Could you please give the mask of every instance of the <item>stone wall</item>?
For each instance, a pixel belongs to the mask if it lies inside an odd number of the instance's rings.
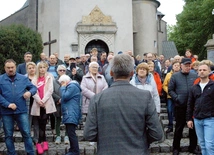
[[[157,7],[158,9],[160,3],[154,0],[136,0],[134,1],[133,2],[133,26],[135,34],[134,35],[134,42],[135,40],[134,47],[135,51],[134,52],[135,55],[139,54],[139,55],[143,56],[143,53],[149,53],[147,52],[157,53],[158,49],[157,47],[158,43],[158,33],[157,12]]]
[[[6,18],[1,21],[0,22],[0,26],[4,26],[14,24],[22,24],[26,26],[27,27],[31,28],[32,30],[36,30],[36,0],[29,0],[29,5],[27,5],[19,10],[13,14]]]

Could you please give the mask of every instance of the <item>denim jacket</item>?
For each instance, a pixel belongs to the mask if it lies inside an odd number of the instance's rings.
[[[18,73],[17,72],[14,78],[14,81],[11,80],[6,73],[0,76],[0,99],[1,111],[2,115],[11,114],[16,114],[23,113],[27,112],[26,100],[23,96],[23,94],[27,91],[28,91],[33,95],[36,93],[37,89],[29,80],[27,77]],[[17,109],[15,110],[13,110],[7,107],[12,103],[15,103],[17,107]]]
[[[71,81],[67,86],[63,86],[60,88],[61,92],[61,104],[62,114],[63,118],[62,121],[64,124],[71,123],[77,125],[78,125],[81,116],[80,101],[81,93],[81,89],[77,81]]]

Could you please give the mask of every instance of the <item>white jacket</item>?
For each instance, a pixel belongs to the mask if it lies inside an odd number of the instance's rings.
[[[157,113],[160,113],[160,98],[158,92],[156,83],[152,74],[150,73],[149,73],[146,79],[145,84],[142,84],[139,80],[136,74],[134,74],[134,77],[133,75],[131,82],[130,80],[130,84],[131,84],[136,87],[143,90],[147,90],[150,91],[151,94],[154,100],[155,106],[156,104],[156,109]]]

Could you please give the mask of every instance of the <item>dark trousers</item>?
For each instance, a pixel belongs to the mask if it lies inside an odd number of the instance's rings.
[[[173,144],[173,150],[179,150],[180,152],[180,141],[182,137],[183,130],[186,124],[186,107],[175,107],[175,115],[176,123],[174,135]],[[189,142],[190,140],[189,150],[194,150],[196,148],[197,144],[197,138],[195,130],[195,128],[191,129],[189,129]]]
[[[34,135],[33,139],[35,143],[40,143],[46,141],[46,131],[47,117],[46,112],[44,108],[40,108],[40,116],[33,116],[34,131]]]
[[[76,125],[74,124],[65,124],[66,126],[66,131],[68,135],[70,144],[69,152],[66,154],[71,155],[77,155],[81,154],[79,152],[79,146],[77,137],[75,132],[76,128]]]
[[[55,128],[55,118],[54,114],[49,114],[50,118],[51,129],[54,130]]]

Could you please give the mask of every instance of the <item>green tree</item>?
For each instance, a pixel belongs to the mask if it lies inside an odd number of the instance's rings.
[[[214,33],[214,16],[212,16],[212,11],[214,8],[214,1],[212,0],[185,0],[185,5],[183,9],[182,13],[176,16],[177,20],[177,22],[175,26],[170,27],[170,31],[168,35],[170,41],[174,41],[180,55],[184,55],[185,51],[185,49],[189,48],[192,49],[193,53],[199,55],[199,59],[203,59],[207,57],[206,47],[205,49],[204,45],[206,44],[207,40],[212,38],[212,34]]]
[[[41,36],[39,33],[32,30],[22,25],[11,25],[9,26],[1,26],[0,29],[0,62],[1,60],[0,67],[0,72],[3,73],[4,71],[4,61],[7,59],[13,59],[15,60],[17,64],[25,62],[23,61],[24,53],[28,51],[32,53],[33,55],[33,60],[34,62],[39,59],[39,54],[42,52],[43,48],[43,44]]]

